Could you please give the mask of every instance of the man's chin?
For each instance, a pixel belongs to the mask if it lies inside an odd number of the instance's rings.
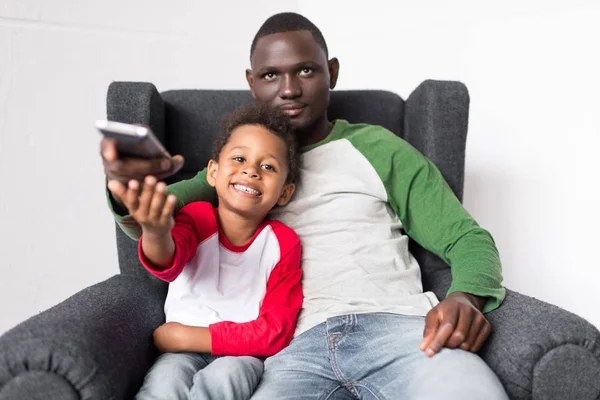
[[[292,127],[294,131],[294,133],[300,133],[305,132],[309,129],[311,125],[310,121],[309,121],[304,118],[290,118],[290,124]]]

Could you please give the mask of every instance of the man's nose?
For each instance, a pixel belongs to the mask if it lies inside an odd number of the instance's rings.
[[[296,98],[301,96],[302,94],[301,86],[298,77],[294,74],[285,75],[282,81],[282,85],[280,91],[280,97],[283,99],[291,99]]]

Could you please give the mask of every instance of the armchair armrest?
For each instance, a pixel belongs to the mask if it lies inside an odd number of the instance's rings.
[[[23,322],[0,337],[0,399],[13,399],[17,398],[40,399],[56,398],[107,399],[132,398],[156,356],[152,340],[152,331],[164,321],[163,305],[166,289],[152,280],[125,275],[117,275],[107,280],[87,288],[54,307]]]
[[[493,333],[479,353],[499,377],[512,399],[600,399],[600,332],[591,324],[580,317],[557,307],[507,289],[507,295],[501,307],[485,315],[493,326]]]
[[[437,166],[458,199],[462,201],[463,191],[466,141],[467,135],[470,97],[466,87],[462,82],[451,81],[425,80],[410,94],[405,104],[404,129],[404,138],[433,162]],[[424,249],[412,240],[410,246],[412,254],[416,257],[421,267],[424,289],[433,291],[439,299],[444,299],[451,282],[451,275],[449,266],[438,257]]]

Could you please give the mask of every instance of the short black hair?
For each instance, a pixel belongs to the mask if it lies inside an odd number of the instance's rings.
[[[318,27],[305,17],[296,13],[287,12],[273,15],[264,22],[255,36],[251,45],[250,58],[251,60],[258,40],[263,37],[271,34],[294,31],[310,31],[315,41],[325,52],[326,58],[329,59],[327,44],[321,32]]]
[[[263,102],[254,102],[240,107],[225,117],[222,125],[220,134],[214,144],[212,158],[217,161],[223,148],[228,142],[233,131],[240,126],[249,125],[258,125],[262,126],[275,135],[279,137],[285,142],[287,150],[287,160],[288,172],[286,183],[296,183],[299,175],[299,156],[297,140],[287,115],[278,108],[274,108]]]

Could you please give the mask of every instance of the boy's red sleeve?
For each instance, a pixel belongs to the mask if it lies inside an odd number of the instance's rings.
[[[275,354],[287,346],[292,340],[296,325],[296,320],[302,305],[303,295],[301,283],[302,271],[300,267],[301,249],[300,243],[298,240],[296,245],[284,256],[272,271],[268,280],[266,294],[264,298],[256,320],[243,323],[237,323],[226,321],[213,324],[209,326],[211,337],[213,355],[239,356],[243,355],[263,357],[267,357]]]
[[[175,224],[171,232],[173,238],[175,243],[175,252],[171,265],[166,268],[155,266],[151,261],[147,259],[143,253],[142,247],[143,235],[140,239],[138,245],[138,252],[140,261],[145,268],[152,274],[163,281],[170,282],[174,281],[181,273],[186,264],[195,256],[198,245],[208,237],[218,232],[214,216],[214,211],[210,203],[200,202],[188,204],[179,211],[175,217]]]

